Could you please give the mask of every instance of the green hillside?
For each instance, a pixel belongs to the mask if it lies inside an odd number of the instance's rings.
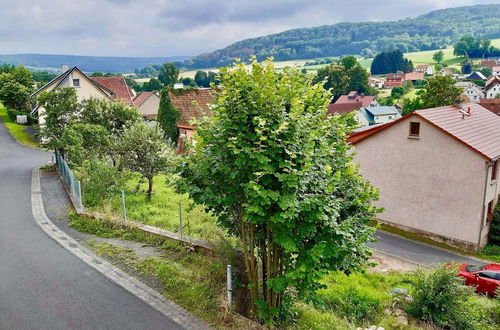
[[[404,53],[440,49],[450,46],[463,35],[472,34],[476,37],[487,38],[500,38],[500,5],[478,5],[472,6],[452,8],[434,11],[417,17],[388,22],[373,22],[341,23],[311,28],[300,28],[256,38],[243,40],[230,45],[226,48],[203,54],[184,61],[180,65],[186,68],[204,68],[224,66],[230,64],[235,56],[246,59],[251,55],[256,55],[260,61],[272,55],[277,61],[339,56],[351,54],[372,57],[378,52],[396,47]]]

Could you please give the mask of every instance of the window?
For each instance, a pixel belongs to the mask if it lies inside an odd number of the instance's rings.
[[[491,180],[496,180],[498,176],[498,170],[499,160],[497,159],[493,164],[491,175]]]
[[[78,79],[73,79],[73,86],[76,87],[80,87],[80,80]]]
[[[493,271],[485,271],[478,273],[479,277],[480,277],[491,279],[497,279],[497,273]]]
[[[411,137],[419,137],[420,127],[420,123],[418,122],[410,122],[410,126],[409,135]]]
[[[493,200],[489,202],[487,208],[487,220],[488,224],[493,218],[494,208],[494,202]]]

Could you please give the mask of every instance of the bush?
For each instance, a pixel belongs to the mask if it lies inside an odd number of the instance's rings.
[[[498,203],[493,214],[493,218],[491,224],[490,223],[489,239],[490,243],[498,245],[500,245],[500,203]],[[500,251],[500,246],[499,249]]]
[[[412,295],[414,300],[406,305],[406,311],[411,315],[421,320],[432,323],[446,329],[486,329],[490,320],[485,311],[479,304],[477,298],[474,294],[474,288],[463,285],[463,280],[457,276],[456,269],[441,267],[434,270],[418,270],[414,275]]]
[[[301,329],[334,330],[341,330],[345,329],[350,328],[348,324],[344,321],[332,313],[325,312],[314,308],[313,306],[302,303],[297,303],[294,307],[292,311],[297,317],[297,321],[295,325],[290,328],[295,329]]]
[[[323,304],[326,309],[330,310],[338,316],[345,317],[354,323],[361,323],[366,324],[376,322],[377,318],[382,314],[384,308],[391,303],[391,299],[386,288],[380,288],[385,279],[380,276],[358,273],[352,274],[348,276],[342,273],[333,273],[325,277],[325,282],[329,287],[319,290],[318,293],[320,304]]]
[[[28,113],[11,109],[7,109],[7,114],[11,122],[16,122],[18,114],[19,115],[26,115],[27,117],[27,124],[30,125],[38,123],[36,122],[38,121],[34,118]]]

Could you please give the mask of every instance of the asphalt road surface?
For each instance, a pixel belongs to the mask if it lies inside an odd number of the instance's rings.
[[[30,198],[31,190],[31,170],[37,166],[44,165],[51,158],[50,154],[20,145],[10,135],[4,125],[0,121],[0,329],[168,329],[183,329],[179,325],[121,287],[112,282],[59,245],[45,234],[37,225],[32,215]]]

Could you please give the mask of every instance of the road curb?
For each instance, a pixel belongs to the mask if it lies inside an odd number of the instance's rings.
[[[178,324],[187,329],[210,329],[209,325],[192,315],[184,309],[166,298],[161,294],[113,265],[107,261],[99,257],[62,231],[47,217],[43,204],[40,182],[40,175],[39,168],[32,169],[31,198],[32,212],[35,220],[40,228],[49,236],[62,246],[80,259],[115,283],[122,287]]]

